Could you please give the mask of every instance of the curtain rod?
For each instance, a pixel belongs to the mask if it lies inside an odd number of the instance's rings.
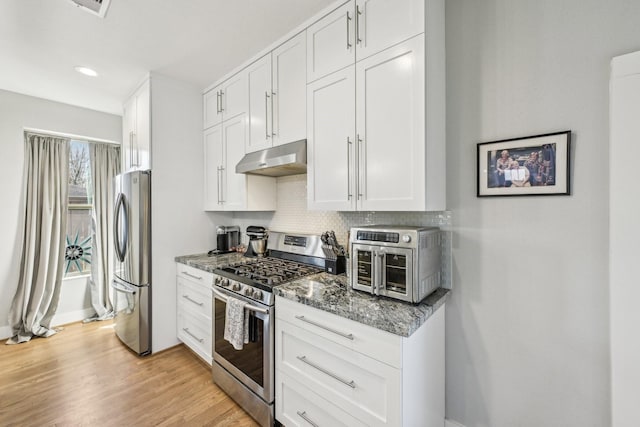
[[[33,128],[23,127],[24,131],[31,133],[39,134],[43,136],[54,136],[67,138],[75,140],[81,140],[86,141],[90,143],[105,143],[110,144],[121,145],[121,143],[119,142],[103,139],[96,138],[73,134],[51,131]]]

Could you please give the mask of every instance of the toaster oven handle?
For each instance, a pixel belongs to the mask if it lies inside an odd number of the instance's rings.
[[[378,259],[375,263],[375,267],[377,271],[375,273],[375,277],[373,282],[374,284],[372,289],[372,293],[376,295],[381,295],[383,288],[383,277],[385,269],[385,264],[384,266],[386,260],[384,252],[376,252],[375,255]]]

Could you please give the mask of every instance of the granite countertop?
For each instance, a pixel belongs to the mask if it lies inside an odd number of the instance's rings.
[[[349,288],[348,279],[345,275],[331,275],[323,272],[301,278],[272,288],[275,295],[306,305],[385,331],[401,336],[408,337],[420,327],[446,300],[450,291],[440,288],[430,295],[421,303],[417,305],[372,295],[359,291],[355,291]],[[210,256],[205,253],[175,257],[175,261],[196,268],[209,272],[232,263],[241,263],[249,260],[241,253],[234,253]]]
[[[318,273],[275,287],[274,294],[278,296],[334,314],[385,331],[401,336],[408,337],[420,327],[446,300],[450,291],[446,289],[440,288],[430,295],[420,304],[416,305],[371,295],[363,292],[350,289],[348,285],[348,278],[343,275],[332,275],[325,273]]]
[[[213,272],[217,268],[225,266],[229,264],[241,262],[246,259],[243,253],[232,253],[216,255],[209,255],[206,253],[201,254],[189,255],[175,257],[175,261],[183,264],[209,272]]]

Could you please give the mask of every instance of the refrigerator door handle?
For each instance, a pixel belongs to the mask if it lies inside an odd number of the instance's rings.
[[[123,193],[119,193],[115,205],[115,220],[114,235],[116,256],[120,262],[124,262],[128,238],[128,221],[126,211],[125,197]],[[120,216],[123,211],[124,211],[123,225],[124,239],[121,246],[121,239],[119,234]]]

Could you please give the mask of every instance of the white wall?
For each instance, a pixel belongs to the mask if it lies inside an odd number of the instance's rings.
[[[122,117],[5,91],[0,89],[0,147],[2,151],[0,158],[0,181],[2,185],[0,195],[2,206],[0,210],[0,263],[0,338],[6,337],[10,332],[8,325],[8,313],[17,285],[20,263],[22,232],[22,182],[24,166],[24,144],[23,131],[24,127],[74,134],[115,141],[121,141],[121,118]]]
[[[610,250],[609,254],[610,270],[610,295],[612,387],[612,424],[617,427],[640,426],[640,412],[638,408],[638,385],[640,381],[640,340],[638,335],[640,290],[638,283],[640,275],[640,249],[638,242],[640,235],[640,223],[638,219],[639,197],[636,168],[619,167],[632,159],[637,159],[640,155],[640,79],[640,52],[615,58],[612,65],[610,124],[611,128],[610,153]]]
[[[153,73],[151,79],[152,142],[151,147],[152,177],[152,351],[156,352],[178,343],[176,327],[176,274],[174,257],[181,255],[203,252],[215,246],[213,227],[203,209],[203,191],[202,93],[199,89],[161,75]]]
[[[447,49],[447,136],[448,206],[453,212],[453,294],[447,312],[447,417],[469,427],[608,426],[611,422],[609,358],[608,215],[608,94],[609,60],[614,56],[639,49],[640,2],[634,0],[601,1],[597,0],[448,0],[446,5]],[[572,196],[476,199],[476,144],[480,142],[568,129],[573,130]]]

